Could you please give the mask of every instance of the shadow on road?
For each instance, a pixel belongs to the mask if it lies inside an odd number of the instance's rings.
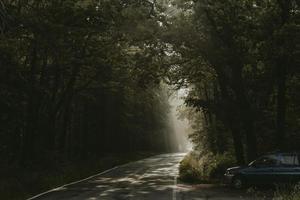
[[[214,200],[251,200],[258,199],[244,191],[236,191],[229,188],[229,187],[205,184],[191,185],[181,183],[177,183],[178,169],[179,162],[181,161],[185,154],[167,154],[153,157],[118,167],[108,172],[81,182],[64,186],[33,199],[38,200],[107,200],[193,200],[205,200],[209,199]]]

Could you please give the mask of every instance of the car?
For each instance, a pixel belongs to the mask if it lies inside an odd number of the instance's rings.
[[[229,168],[226,171],[224,175],[227,182],[233,187],[237,189],[252,185],[265,185],[287,183],[295,183],[300,182],[300,153],[289,153],[279,152],[277,153],[272,153],[264,155],[255,160],[246,166],[241,166]]]

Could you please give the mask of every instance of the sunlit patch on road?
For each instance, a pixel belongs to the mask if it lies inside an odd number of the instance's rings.
[[[35,200],[115,200],[185,200],[215,199],[246,200],[254,200],[238,192],[233,192],[228,188],[204,184],[189,185],[177,181],[178,171],[178,164],[185,154],[184,153],[180,154],[168,154],[157,156],[121,166],[95,177],[78,183],[65,186],[41,196]]]

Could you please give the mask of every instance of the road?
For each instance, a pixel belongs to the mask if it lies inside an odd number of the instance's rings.
[[[178,168],[179,163],[185,154],[179,153],[167,154],[155,156],[146,159],[120,166],[76,183],[69,184],[29,199],[32,200],[208,200],[251,200],[255,198],[246,197],[246,195],[242,192],[234,192],[227,188],[218,187],[211,185],[188,185],[177,182]]]

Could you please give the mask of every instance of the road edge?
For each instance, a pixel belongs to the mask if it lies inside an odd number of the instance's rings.
[[[126,166],[136,162],[141,161],[154,157],[163,155],[167,155],[170,153],[167,153],[163,154],[159,154],[151,156],[138,160],[134,161],[130,161],[130,162],[124,164],[118,165],[114,167],[101,172],[90,176],[86,178],[82,179],[69,183],[63,185],[46,191],[38,194],[34,196],[28,198],[25,200],[33,200],[37,198],[52,192],[57,191],[65,187],[79,183],[89,180],[93,178],[107,173],[118,168]]]

